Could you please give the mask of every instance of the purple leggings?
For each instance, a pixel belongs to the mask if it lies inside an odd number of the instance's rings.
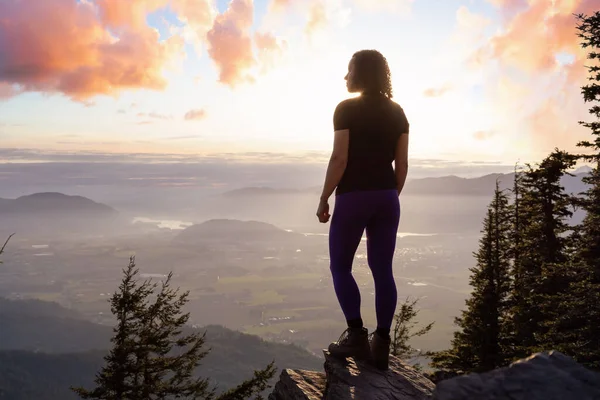
[[[337,195],[331,221],[329,238],[330,266],[335,291],[342,310],[347,320],[361,319],[360,309],[361,298],[358,286],[352,274],[352,263],[365,229],[367,238],[367,259],[374,279],[376,312],[378,328],[390,330],[397,304],[397,292],[392,267],[400,215],[400,206],[397,190],[376,190],[351,192]]]

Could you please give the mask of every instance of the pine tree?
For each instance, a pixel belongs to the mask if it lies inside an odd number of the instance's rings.
[[[590,151],[579,156],[582,160],[592,163],[593,168],[590,174],[583,179],[589,188],[578,201],[578,204],[586,213],[583,221],[572,236],[575,242],[575,257],[568,267],[570,271],[568,278],[569,287],[562,297],[562,301],[555,307],[555,318],[550,326],[550,330],[553,347],[563,352],[589,368],[600,370],[600,104],[600,64],[600,11],[590,16],[578,15],[578,28],[583,48],[589,48],[588,58],[594,65],[588,66],[590,84],[581,87],[584,101],[593,103],[589,111],[596,119],[591,122],[579,122],[584,126],[591,130],[593,141],[581,141],[577,146]]]
[[[515,164],[512,193],[513,197],[513,201],[511,209],[512,213],[512,239],[510,257],[512,261],[512,265],[510,269],[510,279],[511,287],[507,302],[507,310],[508,310],[503,328],[504,333],[502,345],[504,346],[508,359],[514,359],[519,350],[515,347],[516,341],[517,328],[520,321],[518,319],[519,315],[514,312],[523,301],[521,297],[527,294],[522,286],[524,280],[522,274],[523,268],[520,255],[522,251],[525,251],[522,240],[523,232],[522,204],[523,186],[523,171]]]
[[[106,364],[96,376],[94,389],[72,388],[83,399],[125,400],[174,399],[172,398],[217,400],[229,400],[246,399],[253,395],[260,399],[260,392],[269,387],[269,381],[276,372],[273,362],[264,369],[255,372],[254,377],[222,395],[217,397],[213,388],[209,388],[209,379],[196,377],[194,373],[201,360],[209,353],[204,348],[206,335],[186,326],[190,315],[181,311],[188,301],[188,292],[182,293],[171,287],[172,273],[162,282],[159,291],[155,293],[158,285],[147,280],[140,283],[136,278],[139,272],[132,256],[118,290],[111,298],[111,310],[117,320],[112,340],[113,346],[110,352],[105,358]]]
[[[136,278],[138,271],[135,266],[134,258],[132,257],[127,268],[123,270],[124,276],[118,290],[113,295],[110,300],[112,313],[117,319],[117,324],[113,329],[114,335],[111,339],[113,346],[108,355],[104,358],[106,363],[97,376],[95,380],[97,386],[92,390],[87,390],[83,388],[73,388],[75,392],[84,399],[101,399],[105,400],[130,399],[140,398],[140,367],[135,357],[136,345],[136,338],[141,327],[138,318],[139,314],[143,312],[143,302],[152,292],[152,288],[149,282],[144,282],[140,285],[137,284]]]
[[[565,278],[568,273],[565,266],[569,259],[570,244],[567,232],[572,229],[568,224],[568,220],[572,215],[573,197],[565,192],[560,181],[576,163],[576,157],[557,149],[547,157],[535,168],[529,165],[518,184],[520,197],[517,203],[519,210],[519,225],[515,230],[519,240],[514,244],[513,281],[513,290],[511,296],[511,358],[520,358],[545,349],[548,340],[547,331],[551,315],[560,295],[565,292],[567,284]]]
[[[456,331],[449,350],[435,353],[432,358],[432,366],[443,370],[461,373],[480,372],[489,371],[505,364],[506,358],[502,345],[507,301],[510,290],[510,262],[512,226],[511,212],[508,199],[497,183],[494,196],[484,220],[479,249],[474,255],[478,264],[470,269],[471,273],[470,283],[473,288],[471,296],[466,302],[467,308],[454,322],[461,329]]]
[[[425,335],[432,329],[434,322],[432,322],[418,330],[413,331],[417,324],[414,320],[418,314],[416,307],[419,299],[411,300],[408,297],[400,307],[400,311],[394,317],[395,322],[393,330],[391,345],[391,354],[402,359],[410,359],[424,354],[409,344],[409,340],[415,337],[419,337]]]
[[[596,121],[579,123],[591,130],[594,141],[581,141],[578,146],[591,151],[581,156],[584,160],[592,163],[593,169],[589,175],[583,178],[584,182],[589,186],[581,205],[586,212],[585,218],[579,230],[580,236],[580,245],[578,249],[578,261],[582,261],[588,266],[594,268],[593,275],[596,282],[600,283],[600,63],[596,60],[600,60],[600,10],[590,16],[578,15],[580,23],[578,26],[579,36],[582,40],[582,48],[589,48],[588,59],[597,61],[592,65],[588,67],[590,83],[582,87],[583,101],[594,103],[588,112],[595,116]]]
[[[588,67],[590,83],[582,87],[583,98],[586,103],[594,103],[588,112],[595,117],[595,121],[580,123],[591,131],[593,141],[581,141],[578,146],[592,151],[583,157],[587,161],[592,162],[593,168],[589,176],[584,178],[584,182],[589,185],[589,189],[586,193],[582,205],[586,215],[578,231],[580,239],[576,259],[583,271],[578,281],[573,283],[574,305],[581,307],[573,311],[581,314],[583,309],[587,315],[581,315],[580,322],[587,316],[587,324],[580,327],[578,341],[582,344],[577,350],[577,360],[590,368],[600,370],[600,62],[600,10],[589,16],[579,15],[579,36],[582,40],[582,48],[589,49],[588,58],[594,64]]]
[[[255,400],[262,400],[260,393],[269,387],[268,382],[273,376],[275,372],[274,364],[272,361],[265,369],[254,372],[254,377],[242,383],[235,388],[231,389],[220,396],[217,400],[242,400],[250,398],[252,396],[256,395]]]
[[[179,295],[179,290],[171,287],[172,272],[162,283],[158,294],[153,302],[146,302],[139,313],[138,318],[141,324],[136,345],[136,357],[139,373],[141,398],[145,399],[160,398],[169,398],[177,395],[186,398],[198,398],[202,396],[210,398],[207,379],[193,378],[193,373],[200,360],[209,353],[203,349],[205,341],[205,336],[196,331],[183,336],[183,330],[189,318],[189,313],[182,313],[182,309],[188,300],[188,291]]]

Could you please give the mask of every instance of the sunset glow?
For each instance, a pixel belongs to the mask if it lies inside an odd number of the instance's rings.
[[[577,124],[588,115],[579,90],[585,82],[585,54],[579,47],[573,13],[592,13],[596,0],[274,0],[80,0],[3,0],[0,4],[0,147],[52,151],[121,153],[132,152],[199,154],[257,152],[301,153],[329,151],[332,141],[332,112],[338,102],[348,97],[343,80],[349,58],[357,49],[376,48],[386,56],[392,70],[396,101],[402,105],[411,123],[411,157],[424,159],[518,161],[537,160],[556,146],[569,150],[589,133]]]

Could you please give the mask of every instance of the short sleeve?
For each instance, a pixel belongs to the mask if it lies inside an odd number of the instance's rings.
[[[410,125],[408,120],[402,107],[397,107],[399,108],[398,112],[399,132],[401,134],[409,134]]]
[[[337,105],[335,110],[333,119],[334,131],[348,129],[350,129],[350,120],[349,116],[350,116],[348,104],[347,102],[343,102]]]

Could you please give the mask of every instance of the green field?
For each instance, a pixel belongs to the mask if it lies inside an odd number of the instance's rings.
[[[278,334],[284,331],[293,330],[299,331],[308,330],[315,330],[330,327],[334,327],[339,326],[340,322],[339,320],[331,319],[321,319],[317,320],[286,322],[263,326],[254,326],[244,327],[243,332],[256,335],[274,334]]]
[[[273,290],[268,290],[264,291],[253,291],[252,296],[252,300],[244,304],[250,306],[254,306],[274,304],[279,304],[284,302],[285,296],[280,295],[277,291]]]
[[[298,287],[310,287],[321,278],[321,274],[311,273],[307,273],[290,276],[278,276],[266,277],[255,275],[251,275],[236,277],[228,277],[220,278],[214,287],[218,292],[225,293],[237,292],[246,290],[250,290],[256,292],[272,290],[273,286],[277,285],[278,288]]]

